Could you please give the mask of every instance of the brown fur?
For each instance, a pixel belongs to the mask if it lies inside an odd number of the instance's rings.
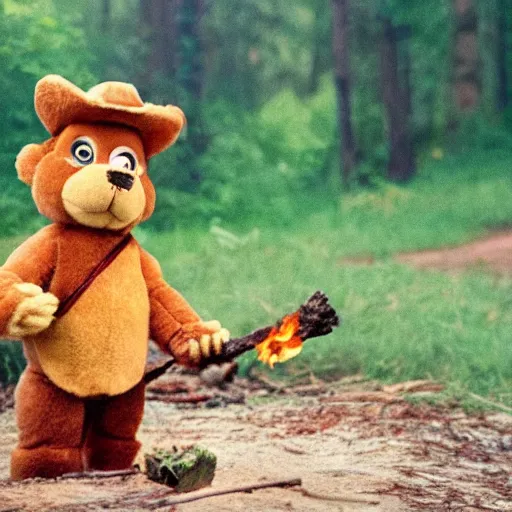
[[[23,342],[28,364],[16,391],[16,414],[19,430],[19,444],[11,456],[11,478],[50,477],[84,469],[118,469],[130,466],[140,446],[135,437],[143,413],[144,395],[143,375],[149,335],[166,351],[171,353],[183,364],[192,365],[188,341],[218,331],[204,323],[183,298],[164,281],[158,263],[132,240],[107,269],[102,272],[68,312],[36,334],[25,335]],[[96,104],[94,100],[85,122],[68,124],[52,131],[56,136],[41,144],[30,144],[20,152],[16,164],[20,179],[31,186],[34,200],[40,212],[54,222],[31,237],[14,252],[0,270],[0,336],[23,332],[23,322],[35,321],[18,313],[35,314],[40,314],[50,322],[56,297],[61,301],[72,293],[92,270],[132,227],[148,218],[154,210],[155,192],[147,172],[148,134],[155,133],[154,126],[143,124],[152,120],[160,127],[169,114],[145,105],[143,113],[136,107],[116,107],[112,118],[106,106]],[[95,184],[84,182],[87,189],[81,197],[80,185],[73,187],[71,201],[86,206],[78,216],[66,206],[62,191],[72,178],[86,168],[110,203],[106,215],[112,215],[111,207],[121,201],[122,208],[131,208],[130,194],[144,194],[144,202],[136,201],[131,222],[116,220],[105,229],[90,228],[87,220],[97,214]],[[117,189],[106,181],[110,154],[118,146],[129,146],[136,154],[140,168],[133,172],[135,186],[130,189]],[[79,135],[93,140],[96,152],[96,159],[87,166],[77,165],[71,157],[70,148]],[[183,120],[170,127],[148,154],[173,142]],[[81,97],[72,86],[70,96],[76,106],[89,102],[87,95]],[[71,113],[66,105],[59,105],[61,120]],[[33,313],[33,293],[41,304],[41,311]],[[111,95],[125,84],[115,84],[104,89]],[[124,124],[103,123],[96,115],[105,112],[105,120]],[[123,101],[133,100],[133,90],[128,91]],[[14,331],[10,322],[14,317],[19,323]],[[43,88],[48,98],[54,92]],[[46,122],[50,111],[45,110]]]
[[[16,416],[20,432],[18,446],[12,455],[11,468],[11,478],[16,479],[32,478],[38,476],[50,478],[69,472],[75,472],[85,470],[122,469],[130,466],[140,446],[135,436],[142,419],[144,404],[144,385],[140,383],[124,394],[114,397],[106,397],[83,400],[58,388],[40,371],[29,365],[20,379],[16,392]]]

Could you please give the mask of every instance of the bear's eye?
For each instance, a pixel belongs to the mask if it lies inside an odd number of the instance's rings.
[[[134,171],[137,169],[138,163],[137,157],[134,151],[127,147],[121,147],[115,148],[112,152],[109,159],[109,163],[114,167],[119,168],[123,168],[130,171]]]
[[[81,165],[86,165],[91,164],[94,160],[94,150],[91,142],[85,139],[76,139],[72,144],[71,149],[71,153],[75,162]]]

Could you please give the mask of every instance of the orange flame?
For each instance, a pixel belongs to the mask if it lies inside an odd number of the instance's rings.
[[[273,368],[276,362],[284,362],[298,355],[302,349],[302,340],[297,334],[300,327],[300,322],[299,311],[292,314],[285,316],[282,321],[280,327],[273,327],[266,339],[255,347],[258,353],[258,359]]]

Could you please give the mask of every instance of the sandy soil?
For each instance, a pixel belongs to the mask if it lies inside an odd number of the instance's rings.
[[[423,383],[383,389],[376,383],[343,381],[330,384],[319,383],[290,389],[272,390],[240,382],[224,392],[203,388],[198,390],[194,377],[174,376],[159,379],[152,388],[178,389],[180,398],[191,396],[186,389],[215,396],[205,404],[191,405],[162,403],[155,389],[149,391],[144,423],[140,435],[144,452],[150,452],[156,447],[171,449],[173,445],[201,444],[218,455],[218,465],[212,490],[298,477],[303,481],[301,488],[261,490],[210,498],[173,507],[168,505],[157,508],[154,501],[169,493],[169,489],[149,481],[144,474],[106,479],[84,479],[39,480],[17,483],[7,482],[9,453],[17,439],[11,408],[0,414],[0,479],[0,512],[15,511],[164,510],[195,511],[383,511],[398,512],[415,510],[436,511],[512,511],[512,416],[501,414],[468,416],[460,411],[413,405],[402,398],[404,390],[427,392],[437,388]],[[246,402],[241,404],[225,404],[234,401]]]
[[[501,273],[512,274],[512,232],[507,232],[493,234],[482,239],[457,247],[401,254],[396,257],[398,261],[416,266],[420,268],[434,268],[442,270],[461,270],[469,267],[486,268]]]

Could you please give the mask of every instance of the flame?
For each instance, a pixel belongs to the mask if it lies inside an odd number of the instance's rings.
[[[266,339],[255,347],[258,353],[258,359],[273,368],[276,362],[284,362],[298,355],[302,349],[302,340],[297,334],[300,327],[300,322],[299,311],[284,317],[279,327],[273,327]]]

